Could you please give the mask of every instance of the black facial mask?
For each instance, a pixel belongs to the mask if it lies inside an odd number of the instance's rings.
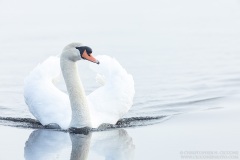
[[[86,59],[82,57],[83,52],[86,50],[87,53],[90,57],[91,52],[92,54],[92,49],[90,47],[86,46],[82,46],[80,47],[76,47],[76,49],[78,49],[82,58],[84,59]]]

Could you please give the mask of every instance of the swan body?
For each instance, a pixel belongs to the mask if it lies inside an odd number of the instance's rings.
[[[60,57],[56,56],[52,56],[36,67],[33,70],[25,79],[24,84],[24,93],[25,101],[34,117],[40,121],[44,125],[55,123],[64,129],[71,127],[81,128],[86,126],[96,128],[103,123],[115,124],[124,114],[126,114],[132,105],[135,92],[134,87],[134,82],[132,76],[126,72],[126,70],[114,59],[105,55],[95,57],[101,62],[100,66],[92,63],[90,67],[97,73],[96,79],[101,86],[87,96],[86,95],[78,72],[77,61],[82,59],[79,53],[75,48],[83,45],[79,43],[72,43],[65,47]],[[62,72],[67,87],[68,95],[60,90],[54,85],[54,81]]]

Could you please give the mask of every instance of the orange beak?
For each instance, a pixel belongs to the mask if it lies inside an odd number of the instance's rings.
[[[94,63],[100,64],[100,63],[96,58],[91,55],[93,54],[88,55],[86,51],[87,50],[85,50],[82,55],[83,58]]]

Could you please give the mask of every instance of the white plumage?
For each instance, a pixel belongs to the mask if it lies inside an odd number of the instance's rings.
[[[104,55],[105,56],[97,56],[97,59],[102,63],[99,65],[91,64],[91,68],[97,73],[97,82],[103,85],[97,89],[89,95],[87,96],[88,104],[90,112],[92,127],[97,128],[100,124],[105,123],[115,124],[130,108],[132,106],[134,93],[135,93],[134,86],[134,82],[132,76],[126,72],[126,70],[114,59],[108,56]],[[71,120],[71,116],[72,112],[68,95],[58,89],[53,83],[54,79],[59,76],[61,72],[60,65],[60,57],[50,57],[42,63],[37,66],[26,78],[24,84],[24,93],[25,101],[28,106],[30,111],[34,116],[37,119],[44,125],[52,123],[57,123],[61,128],[66,129],[68,128]]]

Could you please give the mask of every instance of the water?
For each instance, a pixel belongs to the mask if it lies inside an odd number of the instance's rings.
[[[23,87],[24,79],[33,68],[49,56],[60,54],[63,47],[67,44],[74,41],[80,41],[92,47],[95,55],[106,54],[115,57],[130,74],[134,76],[136,93],[133,106],[125,118],[153,116],[171,116],[176,114],[202,110],[216,108],[215,102],[232,95],[239,94],[240,73],[240,2],[236,0],[225,1],[221,0],[204,0],[199,2],[188,0],[178,1],[174,0],[166,1],[157,1],[153,0],[147,1],[111,1],[107,0],[82,2],[76,1],[62,2],[56,1],[46,2],[48,1],[34,2],[26,0],[20,1],[0,1],[0,4],[0,86],[0,109],[1,117],[33,118],[28,109],[23,97]],[[88,68],[88,62],[79,62],[80,73],[87,95],[97,87],[94,81],[94,76]],[[60,81],[59,87],[64,88]]]

